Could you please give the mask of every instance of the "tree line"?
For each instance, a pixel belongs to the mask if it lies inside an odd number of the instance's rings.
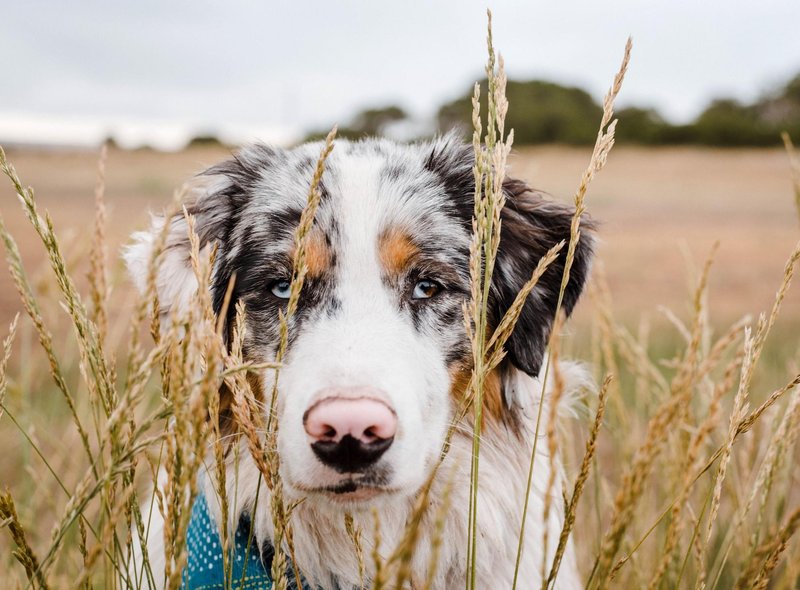
[[[690,124],[674,124],[666,120],[656,109],[631,106],[617,111],[618,124],[616,136],[618,142],[647,145],[666,145],[689,144],[712,146],[772,146],[780,144],[780,131],[788,131],[791,136],[800,138],[800,73],[778,89],[748,104],[729,98],[714,99]],[[596,139],[597,127],[603,107],[584,89],[538,80],[521,81],[509,80],[506,93],[510,104],[505,128],[514,128],[515,145],[558,143],[576,145],[592,145]],[[367,109],[357,114],[349,124],[340,127],[339,136],[352,138],[390,134],[392,127],[407,121],[408,114],[397,105],[383,108]],[[466,137],[471,136],[472,90],[468,89],[463,95],[439,108],[436,117],[436,131],[444,132],[454,128],[462,129]],[[485,93],[485,80],[481,86]]]

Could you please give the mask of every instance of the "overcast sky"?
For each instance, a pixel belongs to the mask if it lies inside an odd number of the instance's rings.
[[[5,2],[0,17],[0,54],[3,58],[0,92],[0,139],[90,143],[111,132],[129,145],[144,141],[163,147],[175,147],[192,132],[218,131],[239,142],[257,138],[286,142],[310,129],[346,122],[359,108],[398,103],[419,119],[432,118],[438,105],[463,93],[482,75],[486,1],[360,0],[272,1],[138,0],[134,2],[99,0]],[[535,1],[496,0],[490,3],[495,21],[495,45],[504,56],[510,78],[542,78],[583,87],[601,98],[618,66],[627,35],[634,36],[633,60],[619,103],[654,106],[673,121],[685,121],[695,116],[711,98],[724,95],[750,101],[800,71],[800,1],[675,0]]]

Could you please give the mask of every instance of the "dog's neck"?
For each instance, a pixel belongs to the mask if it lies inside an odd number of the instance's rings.
[[[357,588],[369,586],[376,572],[374,553],[376,534],[375,513],[378,518],[379,560],[386,563],[402,540],[417,498],[393,496],[382,499],[371,507],[351,512],[353,528],[360,536],[360,558],[354,541],[345,524],[346,508],[322,500],[306,499],[294,508],[290,520],[293,542],[293,553],[298,569],[309,583],[324,588]],[[476,548],[475,572],[477,588],[512,587],[537,409],[528,404],[522,408],[521,430],[515,432],[503,426],[487,425],[483,432],[480,454],[480,474],[477,514],[479,533]],[[429,579],[431,588],[449,588],[463,585],[467,567],[468,535],[468,515],[472,445],[471,433],[468,427],[454,434],[451,447],[434,478],[429,496],[429,504],[422,517],[410,565],[411,579],[405,584],[409,587],[422,588]],[[537,445],[519,573],[526,587],[541,585],[542,569],[549,570],[563,524],[562,467],[559,459],[550,460],[545,442]],[[238,451],[238,476],[232,460],[226,476],[230,510],[229,527],[237,523],[241,512],[254,512],[254,529],[258,543],[273,542],[274,531],[270,506],[270,493],[266,485],[257,485],[261,478],[245,444]],[[575,572],[572,546],[567,549],[557,588],[581,587]],[[520,373],[509,377],[518,381],[512,385],[531,393],[538,382]],[[544,500],[553,467],[555,471],[548,520],[544,520]],[[396,560],[384,570],[389,586],[394,587]],[[212,477],[205,477],[205,494],[216,495]],[[209,501],[210,510],[220,522],[219,502]],[[546,431],[543,423],[540,427],[540,438]],[[546,535],[547,559],[544,553]]]

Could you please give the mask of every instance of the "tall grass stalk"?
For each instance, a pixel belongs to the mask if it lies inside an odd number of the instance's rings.
[[[279,312],[280,328],[279,345],[276,354],[276,362],[281,363],[287,350],[290,323],[296,310],[308,268],[306,257],[307,244],[321,196],[320,186],[327,158],[333,149],[337,130],[335,126],[327,135],[317,162],[310,186],[306,205],[301,213],[300,222],[295,233],[293,269],[290,286],[290,295],[285,312]],[[280,479],[280,463],[277,448],[277,434],[276,407],[278,395],[279,368],[275,368],[266,428],[268,445],[268,463],[269,467],[267,482],[271,491],[271,509],[273,518],[275,554],[272,565],[272,577],[276,590],[283,590],[288,587],[285,555],[282,550],[284,538],[288,538],[287,528],[291,512],[290,508],[284,503],[282,483]]]
[[[18,549],[12,554],[24,568],[30,584],[41,589],[49,588],[39,565],[39,561],[35,555],[27,539],[25,531],[19,521],[15,505],[10,493],[0,493],[0,518],[3,522],[3,526],[7,526]]]
[[[795,149],[791,139],[787,132],[783,132],[782,137],[787,154],[789,158],[792,178],[796,209],[798,214],[798,219],[800,222],[800,157]]]
[[[466,587],[474,590],[477,553],[477,522],[480,448],[485,380],[489,373],[486,353],[488,338],[487,310],[492,276],[500,239],[500,213],[505,203],[505,195],[502,188],[507,158],[513,139],[513,132],[505,138],[504,127],[508,105],[505,95],[506,79],[502,57],[497,60],[492,41],[492,11],[487,11],[487,39],[488,59],[486,68],[487,82],[487,118],[485,136],[481,137],[482,126],[480,120],[479,85],[476,84],[473,99],[473,145],[475,160],[473,172],[475,187],[473,234],[470,250],[471,299],[468,308],[465,304],[465,322],[473,353],[473,377],[471,381],[474,416],[468,523],[468,540]]]
[[[558,543],[548,575],[545,581],[545,586],[550,587],[555,583],[569,538],[576,521],[578,504],[582,496],[584,489],[597,448],[597,438],[602,425],[611,384],[613,379],[612,375],[606,375],[598,395],[598,404],[593,423],[587,440],[584,454],[574,486],[568,502],[566,506],[564,523],[560,534]]]
[[[283,549],[285,541],[292,554],[290,523],[292,506],[285,503],[283,495],[283,484],[280,478],[280,462],[277,450],[277,433],[276,408],[278,397],[278,384],[280,365],[287,349],[290,325],[298,304],[304,281],[308,271],[306,256],[307,244],[321,196],[320,186],[327,158],[333,149],[336,132],[336,127],[326,137],[311,180],[307,198],[294,239],[294,257],[289,299],[285,310],[279,312],[280,333],[273,371],[271,393],[264,417],[246,376],[240,373],[231,384],[234,394],[233,413],[238,425],[245,437],[252,456],[270,491],[270,511],[273,523],[275,555],[272,562],[271,571],[274,587],[279,590],[288,588],[286,556]],[[245,324],[244,320],[245,308],[237,302],[237,319],[233,347],[234,355],[239,363],[243,362],[242,353]],[[266,435],[266,440],[262,441],[262,435]]]
[[[621,89],[630,59],[632,40],[629,38],[626,44],[621,65],[603,102],[603,112],[595,145],[588,165],[583,174],[574,198],[575,212],[572,219],[568,248],[555,313],[554,324],[560,314],[565,290],[568,283],[576,249],[580,236],[580,226],[585,207],[585,197],[589,186],[596,174],[602,170],[613,146],[616,122],[613,118],[614,110],[614,102]],[[527,517],[529,499],[542,416],[551,364],[548,360],[544,368],[544,375],[541,380],[541,387],[527,480],[523,503],[517,553],[512,587],[516,588],[521,556],[524,546],[524,533]],[[548,352],[552,354],[552,341],[554,330],[548,343]],[[548,578],[543,571],[543,580]],[[545,523],[549,515],[545,514]],[[547,553],[547,546],[542,549]]]
[[[66,402],[85,451],[89,461],[93,462],[94,457],[89,442],[89,437],[77,412],[73,395],[65,379],[63,370],[54,350],[53,337],[45,325],[43,316],[25,272],[20,252],[17,244],[0,217],[0,236],[5,246],[7,262],[13,282],[20,297],[23,307],[33,322],[40,344],[48,359],[48,368],[57,388]],[[5,175],[10,179],[17,194],[22,190],[22,184],[13,167],[7,160],[4,151],[0,147],[0,167]]]

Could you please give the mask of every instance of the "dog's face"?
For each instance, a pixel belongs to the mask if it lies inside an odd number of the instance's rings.
[[[297,494],[325,502],[364,503],[384,496],[415,494],[439,457],[446,432],[470,378],[471,354],[461,306],[469,299],[469,250],[474,192],[472,149],[448,138],[431,143],[401,146],[387,141],[338,142],[327,162],[320,189],[322,197],[307,246],[308,273],[289,332],[289,344],[278,379],[278,445],[284,484]],[[233,278],[233,301],[243,301],[246,309],[245,357],[256,362],[274,360],[279,338],[279,312],[287,303],[294,256],[294,237],[321,145],[307,144],[289,151],[254,146],[203,174],[189,211],[196,216],[201,242],[218,244],[212,287],[216,313],[225,313],[230,328],[234,309],[222,310],[224,296]],[[492,289],[488,323],[496,325],[544,253],[561,239],[568,239],[572,211],[529,190],[522,182],[505,180],[508,203],[503,213],[502,238]],[[532,292],[507,347],[508,357],[487,387],[488,418],[513,425],[517,392],[504,391],[500,372],[517,369],[537,375],[553,319],[565,257],[563,253]],[[159,277],[160,297],[166,312],[185,303],[187,295],[197,286],[187,265],[186,223],[180,216],[172,219],[169,245]],[[583,286],[591,254],[591,239],[580,239],[563,307],[569,314]],[[126,256],[135,278],[144,276],[157,222],[151,232],[140,234]],[[259,381],[266,399],[272,389],[274,373],[267,370]]]

